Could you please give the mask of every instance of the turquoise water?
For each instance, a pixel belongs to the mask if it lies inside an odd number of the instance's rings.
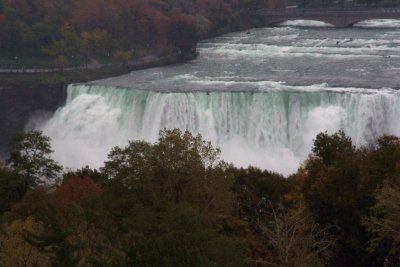
[[[126,144],[128,140],[139,140],[155,141],[161,128],[179,128],[202,134],[204,138],[211,141],[222,149],[222,158],[239,166],[253,165],[287,174],[293,173],[309,153],[314,136],[322,131],[334,132],[342,129],[352,138],[357,146],[369,144],[382,134],[400,134],[400,95],[394,88],[400,84],[398,75],[393,75],[400,66],[400,32],[393,21],[392,28],[377,28],[378,22],[359,28],[352,29],[316,28],[301,28],[290,26],[252,30],[249,35],[247,32],[231,34],[204,42],[199,46],[200,57],[189,63],[134,72],[123,76],[85,84],[69,85],[67,104],[58,110],[50,120],[43,122],[40,128],[53,139],[54,157],[66,166],[74,168],[88,164],[94,167],[102,166],[107,153],[113,146]],[[336,46],[338,40],[343,43],[341,47]],[[353,36],[350,42],[346,36]]]

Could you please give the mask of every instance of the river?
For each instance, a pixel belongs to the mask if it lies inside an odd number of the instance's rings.
[[[69,85],[66,105],[58,110],[51,119],[41,123],[38,127],[51,137],[55,159],[67,167],[78,168],[88,164],[93,167],[101,167],[111,147],[125,145],[128,140],[139,140],[156,141],[160,129],[177,127],[201,134],[222,150],[222,158],[239,166],[251,165],[288,175],[294,172],[307,157],[316,134],[323,131],[331,133],[342,130],[351,137],[357,146],[367,145],[383,134],[400,135],[400,95],[396,89],[400,87],[400,22],[383,20],[359,23],[353,28],[339,29],[315,22],[294,21],[286,23],[278,27],[257,29],[225,35],[199,43],[198,50],[200,54],[197,59],[187,63],[138,71],[125,75],[84,84]]]

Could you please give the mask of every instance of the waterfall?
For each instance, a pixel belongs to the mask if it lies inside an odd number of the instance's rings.
[[[277,85],[264,91],[224,92],[163,92],[91,85],[69,85],[66,105],[58,110],[51,119],[44,123],[40,128],[46,135],[51,136],[55,159],[64,165],[73,168],[78,168],[87,164],[93,167],[102,166],[107,154],[113,146],[124,146],[128,140],[145,140],[153,142],[157,139],[159,130],[166,128],[178,128],[200,134],[222,150],[222,158],[239,166],[252,165],[287,174],[293,173],[309,153],[316,134],[323,131],[330,133],[342,130],[353,139],[357,146],[368,144],[383,134],[400,134],[400,124],[398,118],[400,114],[400,96],[395,90],[371,90],[344,88],[328,88],[324,85],[290,87]]]

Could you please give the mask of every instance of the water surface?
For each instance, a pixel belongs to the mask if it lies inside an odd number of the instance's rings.
[[[303,21],[289,22],[279,27],[258,29],[229,34],[199,43],[199,57],[195,60],[182,64],[133,72],[122,76],[69,87],[67,105],[59,109],[51,119],[39,127],[52,138],[56,159],[66,166],[79,167],[88,164],[96,168],[102,165],[107,153],[113,146],[126,144],[128,139],[155,141],[160,129],[177,127],[199,133],[222,149],[222,158],[239,166],[253,165],[287,174],[293,173],[309,153],[314,136],[321,131],[335,132],[342,129],[352,138],[356,145],[367,145],[383,134],[400,134],[400,97],[397,89],[400,85],[400,24],[395,21],[377,21],[363,22],[353,28],[343,29]]]

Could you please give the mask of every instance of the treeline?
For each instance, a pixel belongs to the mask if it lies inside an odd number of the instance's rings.
[[[275,5],[275,0],[197,0],[191,1],[181,0],[78,0],[3,0],[0,3],[0,57],[11,56],[16,58],[26,56],[52,56],[59,65],[65,65],[78,57],[85,59],[86,63],[92,58],[99,59],[113,57],[122,61],[128,60],[141,51],[155,51],[162,53],[177,50],[186,53],[193,49],[198,39],[226,32],[260,25],[256,18],[248,14],[249,9],[260,8]]]
[[[130,142],[126,147],[116,147],[110,152],[103,168],[97,170],[86,168],[61,174],[61,167],[49,157],[51,151],[49,138],[37,131],[22,133],[16,136],[8,148],[11,157],[0,169],[0,212],[1,216],[0,249],[0,266],[58,266],[282,266],[286,267],[349,266],[400,266],[400,138],[389,136],[381,137],[375,145],[355,149],[350,139],[341,132],[331,135],[322,132],[316,137],[311,155],[295,174],[287,178],[277,174],[255,168],[238,169],[220,160],[220,151],[198,136],[176,130],[161,130],[158,141],[153,144],[141,141]]]

